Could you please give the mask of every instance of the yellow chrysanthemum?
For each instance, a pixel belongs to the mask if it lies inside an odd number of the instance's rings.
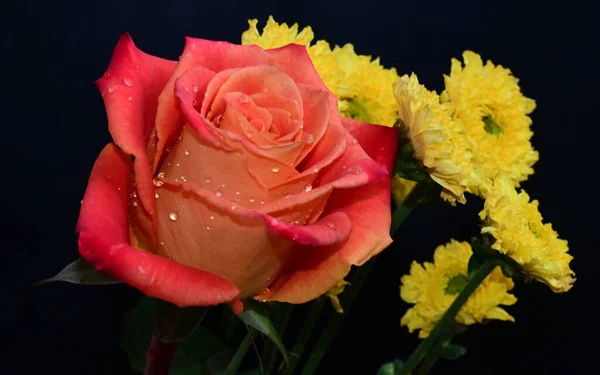
[[[433,180],[443,187],[442,196],[453,204],[456,200],[462,203],[466,202],[464,195],[466,189],[471,183],[472,173],[470,157],[467,147],[466,140],[462,133],[463,129],[462,121],[450,118],[448,107],[439,103],[441,98],[434,92],[428,91],[424,86],[420,84],[415,74],[410,76],[404,75],[394,85],[394,93],[399,105],[399,117],[407,128],[416,159],[420,160],[427,169],[429,174]]]
[[[350,285],[350,283],[344,280],[340,280],[339,282],[326,293],[326,296],[330,298],[332,305],[336,312],[341,313],[343,313],[343,309],[340,303],[339,298],[338,296],[343,292],[346,286]]]
[[[299,32],[297,23],[290,27],[285,23],[279,24],[270,16],[261,34],[257,28],[257,19],[249,20],[249,29],[242,34],[242,45],[254,44],[266,49],[277,48],[292,43],[301,44],[307,46],[308,52],[315,67],[325,84],[338,98],[340,111],[344,116],[372,123],[390,126],[394,123],[397,117],[397,106],[393,96],[392,83],[397,80],[398,76],[395,69],[385,69],[380,63],[378,58],[372,61],[371,56],[357,55],[352,44],[347,44],[342,47],[336,46],[332,49],[326,41],[321,40],[311,45],[314,35],[311,28],[307,27]]]
[[[463,53],[464,67],[457,59],[452,59],[450,75],[445,75],[445,90],[441,95],[442,101],[451,104],[455,116],[463,121],[465,134],[468,138],[475,172],[481,177],[481,186],[474,187],[474,192],[485,197],[485,191],[489,189],[494,178],[501,173],[509,176],[516,186],[534,172],[532,167],[539,157],[538,152],[534,150],[530,142],[533,133],[530,128],[532,121],[528,115],[535,109],[535,101],[523,96],[518,85],[518,79],[513,76],[510,70],[494,65],[490,60],[484,65],[480,56],[473,52],[467,51]]]
[[[530,276],[550,286],[554,292],[566,292],[573,286],[575,273],[570,269],[569,264],[573,257],[568,254],[568,244],[566,240],[560,239],[550,223],[544,224],[542,216],[538,209],[539,202],[535,200],[530,202],[530,196],[524,191],[517,193],[509,177],[500,176],[494,182],[492,189],[485,202],[484,208],[480,213],[481,218],[486,224],[481,233],[490,233],[496,240],[492,247],[514,259]]]
[[[460,242],[453,240],[447,244],[438,246],[434,254],[434,264],[425,262],[423,266],[416,262],[411,265],[410,274],[402,277],[400,291],[401,298],[406,302],[414,304],[401,319],[401,326],[407,326],[411,333],[415,330],[420,329],[419,338],[426,338],[462,289],[468,280],[467,272],[469,259],[472,253],[472,249],[468,242]],[[513,305],[517,301],[516,297],[508,292],[513,288],[514,284],[512,280],[503,275],[498,266],[480,285],[463,306],[455,318],[456,322],[465,325],[470,325],[491,319],[495,319],[514,322],[514,318],[505,311],[500,305]]]

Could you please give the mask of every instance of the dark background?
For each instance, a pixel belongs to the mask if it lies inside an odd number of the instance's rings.
[[[336,44],[353,43],[358,53],[379,56],[386,67],[396,67],[400,74],[416,72],[428,88],[442,89],[442,74],[449,71],[450,59],[468,48],[512,70],[526,95],[537,100],[537,108],[533,114],[534,145],[542,154],[535,173],[524,185],[532,197],[540,200],[542,214],[569,243],[575,259],[571,264],[579,279],[568,294],[556,295],[543,285],[517,285],[518,304],[507,309],[516,319],[516,324],[498,322],[475,326],[456,340],[468,346],[469,354],[457,361],[443,361],[433,373],[492,374],[516,373],[555,374],[593,373],[597,346],[598,322],[598,258],[594,232],[597,221],[596,188],[598,149],[594,144],[597,131],[597,65],[592,57],[599,44],[591,5],[578,2],[436,1],[320,1],[317,6],[306,1],[61,1],[2,1],[2,142],[2,210],[0,273],[2,304],[0,374],[130,374],[128,363],[119,346],[123,331],[122,314],[134,305],[139,294],[126,286],[88,287],[64,284],[33,288],[32,282],[49,276],[77,257],[74,227],[91,167],[100,150],[109,140],[102,100],[93,83],[104,72],[119,34],[129,31],[140,49],[175,60],[182,49],[185,35],[238,42],[249,18],[259,18],[262,26],[270,13],[278,21],[312,26],[317,38]],[[398,323],[407,306],[398,297],[399,279],[413,259],[430,260],[433,248],[453,237],[462,240],[477,232],[476,214],[482,203],[473,198],[466,207],[443,210],[420,208],[404,224],[393,247],[384,252],[324,362],[321,373],[374,374],[382,362],[406,357],[419,341]]]

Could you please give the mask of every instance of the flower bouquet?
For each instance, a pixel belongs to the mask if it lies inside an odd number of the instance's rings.
[[[492,320],[514,321],[507,308],[518,300],[511,292],[515,282],[541,281],[557,293],[567,292],[575,282],[566,243],[541,216],[537,203],[518,185],[531,175],[539,154],[533,147],[530,115],[536,102],[523,95],[511,71],[467,50],[460,60],[453,59],[441,94],[428,90],[413,73],[384,67],[378,59],[356,53],[352,44],[337,46],[315,39],[312,29],[277,23],[271,16],[261,31],[252,19],[239,44],[188,38],[178,62],[143,53],[126,33],[119,39],[106,73],[96,81],[105,103],[112,142],[103,149],[93,166],[77,224],[80,258],[49,280],[89,284],[126,283],[146,295],[127,316],[123,345],[134,369],[147,374],[315,373],[381,251],[387,249],[405,218],[419,205],[463,205],[467,199],[481,199],[480,235],[469,239],[450,239],[433,251],[433,263],[414,263],[400,279],[400,298],[411,305],[399,321],[423,340],[413,353],[399,353],[396,361],[381,364],[380,374],[426,374],[440,358],[455,359],[467,352],[452,339],[471,325]],[[287,332],[294,324],[300,327],[296,332]]]

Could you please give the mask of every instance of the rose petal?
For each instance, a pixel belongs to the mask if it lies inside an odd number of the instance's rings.
[[[123,34],[115,47],[110,64],[104,76],[95,82],[102,93],[107,113],[110,132],[115,143],[125,152],[135,157],[134,166],[136,185],[143,207],[150,216],[154,215],[155,210],[151,171],[148,164],[147,151],[147,142],[154,125],[158,96],[175,68],[176,63],[146,54],[137,48],[128,34]]]
[[[103,149],[94,166],[89,180],[76,229],[79,234],[79,251],[83,257],[103,272],[110,274],[136,288],[149,296],[169,301],[181,307],[214,305],[236,300],[239,293],[235,286],[218,276],[183,265],[153,254],[129,246],[128,200],[131,163],[126,156],[111,143]]]
[[[157,153],[161,156],[167,146],[171,144],[179,132],[183,118],[179,110],[177,101],[174,95],[175,80],[189,68],[200,66],[217,73],[226,69],[265,64],[273,64],[273,58],[258,46],[243,46],[222,42],[218,42],[201,39],[186,38],[184,50],[180,59],[171,77],[164,87],[159,100],[159,108],[156,120],[156,126],[158,138]],[[153,168],[157,169],[158,163],[155,163]]]
[[[344,241],[350,232],[350,223],[345,214],[341,213],[325,218],[322,224],[300,227],[266,214],[239,206],[206,190],[190,184],[178,182],[165,178],[161,178],[164,184],[159,188],[158,211],[161,218],[159,222],[161,239],[164,243],[159,250],[161,254],[177,261],[221,276],[240,287],[242,298],[261,294],[277,274],[290,255],[289,250],[294,243],[315,243],[324,245]]]
[[[352,265],[361,265],[388,246],[391,242],[389,231],[391,220],[390,200],[391,188],[391,178],[379,178],[375,183],[352,189],[337,189],[332,192],[323,215],[342,212],[347,214],[352,224],[352,230],[346,242],[321,248],[302,246],[292,251],[293,256],[289,262],[294,266],[283,270],[281,275],[275,283],[269,286],[270,293],[257,297],[260,300],[270,300],[294,303],[302,303],[313,299],[323,294],[348,274]],[[344,121],[344,124],[356,138],[358,145],[353,142],[353,138],[349,133],[349,150],[332,167],[328,173],[333,173],[349,160],[365,160],[365,155],[360,145],[364,144],[369,156],[380,161],[386,170],[392,170],[397,147],[397,137],[393,128],[387,128],[355,121]],[[332,179],[324,174],[323,179]]]

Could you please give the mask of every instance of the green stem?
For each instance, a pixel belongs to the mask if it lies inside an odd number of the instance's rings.
[[[250,328],[245,337],[238,347],[236,351],[228,364],[223,374],[224,375],[234,375],[238,373],[238,369],[242,362],[248,350],[252,344],[256,331],[250,330]]]
[[[274,324],[275,328],[277,329],[280,336],[283,337],[285,329],[290,318],[293,306],[292,304],[284,303],[281,310],[277,315]],[[270,342],[266,346],[263,358],[265,365],[264,374],[270,374],[275,364],[276,360],[278,356],[278,348],[274,343]]]
[[[356,296],[360,290],[374,264],[376,259],[373,259],[357,269],[355,274],[350,281],[350,285],[342,295],[341,303],[345,311],[343,314],[336,314],[330,318],[319,340],[315,349],[309,358],[306,365],[301,374],[304,375],[314,374],[332,342],[335,338],[338,331],[348,311],[349,311]]]
[[[477,288],[493,270],[498,264],[498,259],[486,259],[478,270],[473,273],[465,286],[442,317],[437,323],[427,338],[423,340],[417,348],[408,359],[401,370],[399,375],[408,375],[422,360],[426,358],[432,348],[439,340],[441,335],[445,333],[453,322],[455,317],[471,295]]]
[[[306,344],[319,318],[325,304],[325,298],[320,298],[313,302],[311,307],[305,320],[299,335],[291,351],[290,359],[289,360],[288,373],[292,374],[300,358]]]
[[[315,349],[311,354],[301,375],[310,375],[315,373],[320,363],[334,339],[342,323],[345,316],[349,311],[355,298],[368,276],[375,263],[376,259],[373,259],[357,269],[356,272],[350,281],[350,285],[342,295],[341,299],[341,303],[346,313],[333,316],[329,321],[319,340]],[[406,218],[418,204],[420,199],[430,187],[430,181],[421,181],[416,184],[408,195],[404,200],[395,210],[392,216],[390,233],[392,237]]]
[[[392,216],[390,232],[393,236],[397,231],[402,223],[410,213],[418,204],[420,199],[431,186],[430,181],[419,181],[413,188],[401,204],[397,207]]]

